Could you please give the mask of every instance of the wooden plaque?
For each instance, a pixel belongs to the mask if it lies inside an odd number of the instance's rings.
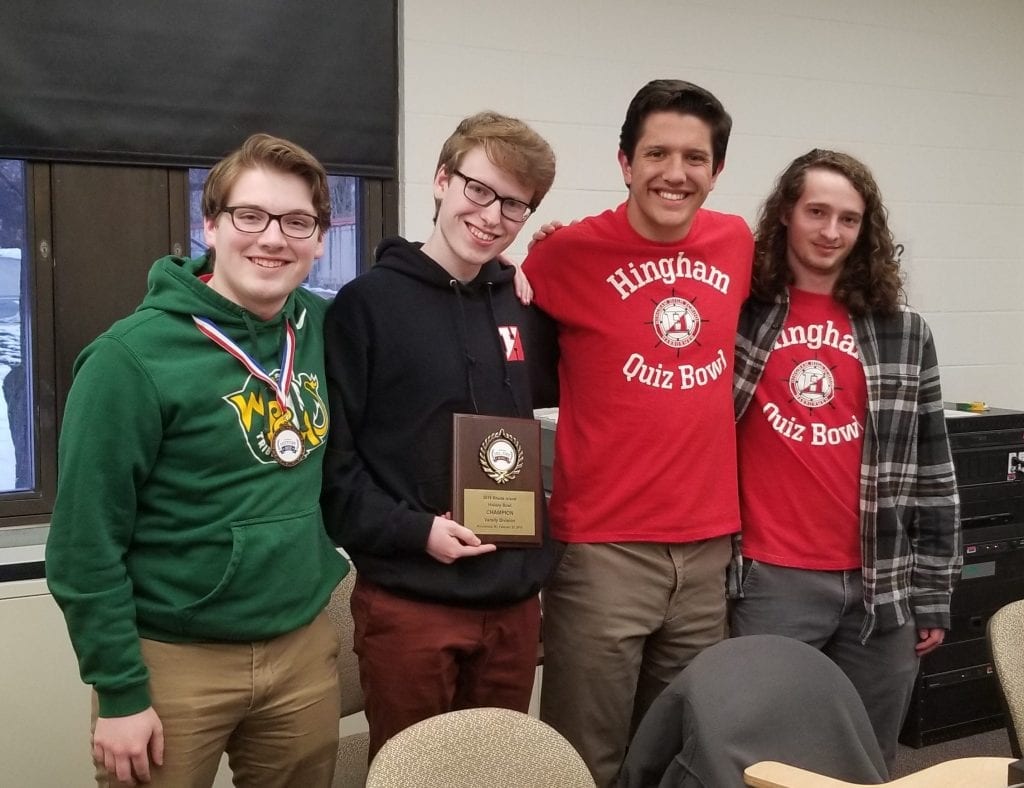
[[[537,547],[542,543],[542,520],[543,490],[541,478],[540,425],[535,419],[453,414],[452,496],[452,519],[473,531],[484,542],[507,547]]]

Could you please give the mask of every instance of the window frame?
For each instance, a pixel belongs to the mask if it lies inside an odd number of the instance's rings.
[[[52,511],[56,490],[57,417],[56,406],[55,316],[53,297],[51,176],[49,164],[23,161],[26,196],[26,259],[22,264],[28,266],[28,283],[31,302],[29,321],[31,357],[33,458],[35,484],[32,490],[0,491],[0,527],[38,523]]]
[[[31,307],[30,319],[32,368],[32,424],[35,485],[32,490],[0,492],[0,535],[9,527],[48,524],[56,495],[58,434],[62,417],[58,404],[65,401],[70,383],[70,372],[58,375],[55,294],[60,272],[55,270],[54,257],[68,258],[66,253],[53,248],[53,169],[50,162],[23,160],[26,195],[26,245]],[[396,233],[398,225],[398,192],[396,179],[367,177],[360,175],[357,252],[360,274],[372,265],[374,249],[383,238]],[[161,167],[168,175],[167,215],[170,243],[166,253],[181,255],[187,252],[189,232],[189,200],[188,167]],[[75,309],[88,310],[91,304],[88,292],[78,294]],[[75,321],[73,313],[60,315],[60,320]],[[115,254],[111,258],[115,265],[120,258]]]

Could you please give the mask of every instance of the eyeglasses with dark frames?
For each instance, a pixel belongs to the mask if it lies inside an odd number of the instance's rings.
[[[283,234],[289,238],[301,240],[311,237],[320,225],[317,217],[305,213],[297,212],[282,214],[273,214],[259,208],[248,206],[225,206],[221,211],[230,215],[233,226],[242,233],[262,233],[268,228],[271,221],[276,220]]]
[[[490,187],[478,180],[469,177],[458,170],[453,170],[453,174],[464,180],[464,196],[479,207],[488,207],[496,201],[500,202],[500,212],[505,218],[518,223],[525,222],[533,212],[534,207],[518,199],[499,195]]]

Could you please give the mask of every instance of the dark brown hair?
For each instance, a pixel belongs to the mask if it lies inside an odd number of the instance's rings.
[[[712,173],[717,174],[723,167],[732,124],[732,119],[718,99],[706,89],[686,81],[674,79],[658,79],[648,83],[638,91],[630,103],[620,133],[620,150],[625,154],[627,161],[631,162],[647,116],[655,112],[670,111],[685,115],[692,115],[702,120],[710,127],[712,144]]]
[[[287,140],[258,132],[246,139],[242,146],[217,163],[212,169],[204,185],[202,207],[204,218],[214,219],[224,207],[231,190],[244,171],[263,168],[297,175],[310,186],[312,201],[322,234],[330,228],[331,214],[331,204],[326,172],[318,160],[304,148]]]

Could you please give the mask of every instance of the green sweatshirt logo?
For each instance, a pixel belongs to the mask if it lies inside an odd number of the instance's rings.
[[[318,375],[302,372],[295,375],[292,381],[290,393],[292,406],[295,411],[294,418],[290,412],[283,411],[276,398],[268,389],[267,385],[250,374],[241,389],[228,395],[223,398],[235,411],[249,450],[260,463],[273,463],[269,442],[269,434],[274,433],[282,422],[289,422],[298,428],[307,451],[312,451],[320,447],[326,439],[329,421],[325,404],[321,396]],[[270,376],[279,381],[280,369],[270,371]]]

